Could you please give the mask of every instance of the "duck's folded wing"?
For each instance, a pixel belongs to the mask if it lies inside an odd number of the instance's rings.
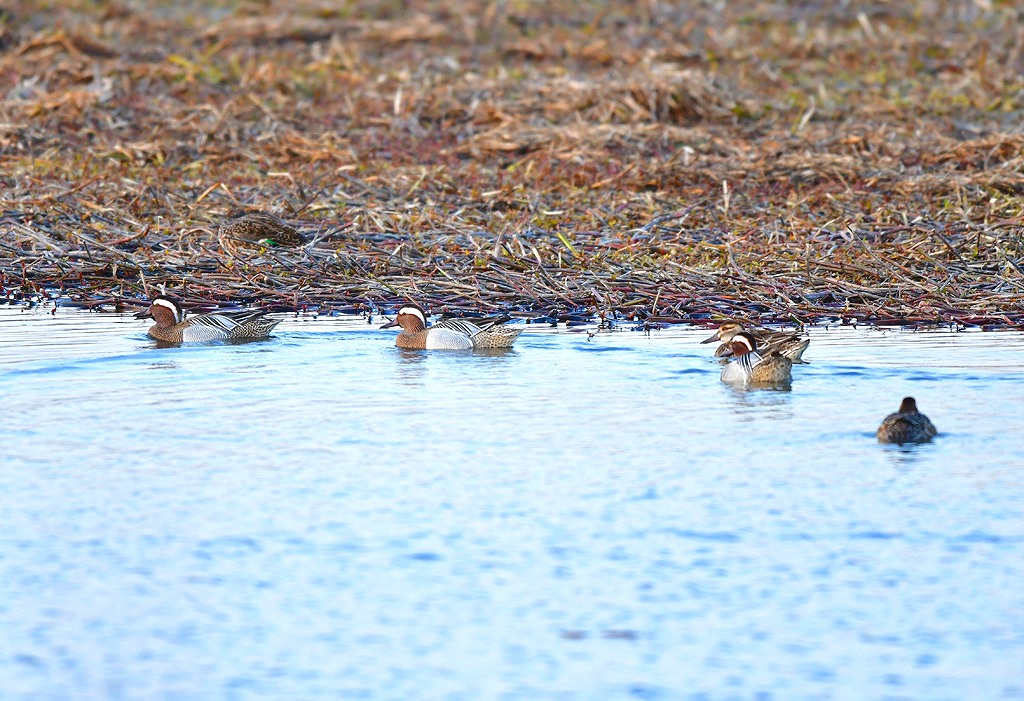
[[[802,358],[802,354],[809,347],[810,339],[796,335],[782,337],[768,344],[768,350],[776,351],[787,358],[795,364],[810,364]]]
[[[234,330],[238,327],[261,318],[266,313],[262,310],[245,310],[234,312],[223,312],[189,317],[187,327],[182,334],[185,341],[205,341],[229,338]]]
[[[493,325],[493,323],[482,326],[467,318],[448,318],[437,321],[431,328],[438,330],[445,330],[445,329],[459,333],[471,338]]]

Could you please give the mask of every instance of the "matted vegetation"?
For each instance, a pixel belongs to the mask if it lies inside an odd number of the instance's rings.
[[[557,313],[616,313],[668,321],[740,315],[768,322],[948,323],[1024,327],[1024,197],[1024,13],[1013,2],[800,3],[528,2],[524,0],[196,3],[89,2],[8,4],[0,29],[0,285],[10,297],[53,289],[89,305],[152,296],[160,285],[187,298],[290,307],[388,305],[410,297],[435,306]],[[298,246],[226,246],[216,232],[225,215],[238,208],[273,212],[303,229],[309,242]]]

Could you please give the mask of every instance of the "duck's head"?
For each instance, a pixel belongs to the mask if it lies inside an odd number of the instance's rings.
[[[390,328],[395,326],[399,326],[405,331],[414,333],[425,329],[427,324],[426,319],[426,315],[423,309],[417,305],[413,304],[407,304],[400,308],[394,320],[379,327],[382,329]]]
[[[740,331],[732,336],[730,343],[733,355],[738,358],[749,353],[756,352],[757,348],[757,343],[753,336],[749,333],[745,331]]]
[[[152,318],[160,326],[172,326],[184,320],[184,311],[179,302],[175,299],[169,296],[162,294],[153,299],[149,307],[145,310],[136,314],[135,318],[139,319],[146,318]]]
[[[700,342],[703,344],[719,341],[727,343],[731,341],[738,333],[745,331],[743,324],[738,321],[730,320],[722,323],[715,334]]]
[[[911,397],[905,397],[902,401],[899,409],[899,413],[914,413],[918,412],[916,404],[915,398]]]

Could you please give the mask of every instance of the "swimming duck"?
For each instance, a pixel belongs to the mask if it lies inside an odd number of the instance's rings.
[[[770,349],[759,353],[756,340],[750,332],[740,331],[733,336],[730,342],[732,355],[735,359],[724,367],[721,374],[721,380],[726,383],[749,384],[783,384],[791,381],[792,361],[777,350]]]
[[[716,357],[732,357],[732,340],[739,332],[745,332],[751,335],[763,350],[762,354],[766,354],[772,351],[777,351],[787,358],[794,364],[808,364],[802,358],[802,354],[809,345],[810,339],[801,336],[793,333],[774,331],[767,329],[749,329],[741,321],[730,320],[722,323],[715,334],[700,343],[704,344],[718,341],[722,342],[714,353]]]
[[[232,251],[236,245],[261,246],[298,246],[305,242],[297,229],[275,216],[264,212],[251,212],[237,211],[230,214],[221,224],[218,231],[218,239],[225,249]]]
[[[380,327],[382,329],[399,326],[403,329],[396,338],[396,346],[400,348],[413,349],[441,349],[460,350],[490,348],[506,348],[511,346],[523,329],[502,326],[510,317],[492,317],[487,319],[459,318],[445,318],[428,327],[425,311],[416,304],[407,304],[400,308],[394,320]]]
[[[937,434],[937,430],[928,417],[918,411],[915,399],[911,397],[905,397],[902,401],[898,411],[885,417],[878,429],[876,434],[878,442],[899,444],[927,442]]]
[[[256,339],[266,337],[280,321],[265,318],[265,310],[219,311],[185,317],[185,313],[179,302],[171,297],[161,294],[152,301],[148,309],[136,314],[135,318],[152,318],[156,323],[148,329],[148,335],[157,340],[173,343],[234,339]]]

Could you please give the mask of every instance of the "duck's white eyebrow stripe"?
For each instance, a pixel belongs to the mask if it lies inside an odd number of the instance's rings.
[[[398,313],[401,314],[408,314],[417,316],[420,319],[424,326],[426,326],[426,319],[422,311],[415,307],[402,307]]]
[[[184,312],[173,302],[167,299],[158,298],[153,300],[152,306],[160,306],[164,308],[169,309],[172,311],[175,323],[181,323],[184,319]]]

